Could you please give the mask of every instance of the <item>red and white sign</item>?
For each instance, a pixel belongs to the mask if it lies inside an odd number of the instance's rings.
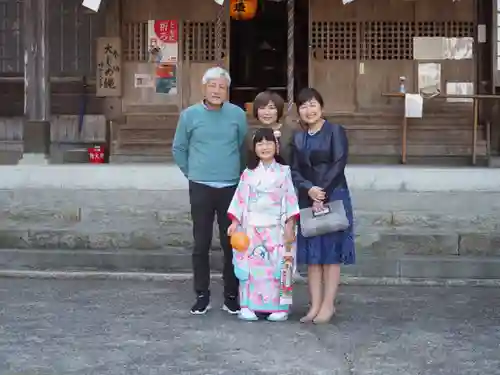
[[[154,26],[154,31],[158,38],[164,43],[178,43],[178,22],[175,20],[165,20],[163,21],[155,21]]]

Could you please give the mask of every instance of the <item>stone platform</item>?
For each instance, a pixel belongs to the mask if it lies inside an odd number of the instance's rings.
[[[186,180],[174,166],[103,166],[71,165],[73,166],[0,167],[0,269],[147,271],[152,272],[182,272],[190,270],[192,238]],[[348,179],[352,190],[356,224],[358,265],[344,268],[346,274],[361,277],[476,279],[500,279],[500,172],[491,169],[386,167],[356,167],[348,168]],[[220,270],[220,249],[214,240],[213,269]]]

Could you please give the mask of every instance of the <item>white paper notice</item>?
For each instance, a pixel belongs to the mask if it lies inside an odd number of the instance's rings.
[[[82,5],[96,12],[98,11],[101,1],[102,0],[83,0],[83,1]]]
[[[419,94],[405,94],[405,118],[423,118],[423,97]]]
[[[137,88],[154,88],[155,84],[153,76],[151,74],[147,74],[137,73],[134,76],[134,86]]]
[[[469,96],[474,94],[474,84],[471,82],[446,82],[446,93],[449,95],[458,95]],[[470,103],[474,102],[472,98],[447,98],[446,102],[452,102],[458,103],[460,102],[465,103],[469,102]]]
[[[418,63],[418,85],[419,93],[432,94],[437,93],[441,91],[441,64],[437,63]]]

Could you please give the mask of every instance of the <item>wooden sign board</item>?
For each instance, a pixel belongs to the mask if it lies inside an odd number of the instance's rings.
[[[96,55],[97,61],[96,76],[96,97],[118,97],[122,95],[122,57],[121,38],[117,37],[102,37],[97,39],[97,50]]]

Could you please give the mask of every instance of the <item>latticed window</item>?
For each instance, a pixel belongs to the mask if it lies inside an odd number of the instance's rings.
[[[148,42],[148,22],[137,22],[135,23],[125,23],[123,26],[122,37],[123,41],[122,45],[123,50],[123,54],[125,61],[144,62],[149,61]]]
[[[208,62],[216,60],[216,36],[215,31],[216,25],[215,21],[207,21],[203,22],[193,21],[182,21],[183,49],[183,59],[195,62]],[[148,22],[140,22],[138,23],[126,23],[123,27],[123,54],[126,61],[145,62],[149,60],[148,41]],[[224,51],[227,47],[227,31],[226,24],[222,24],[222,48]]]
[[[357,42],[358,22],[332,22],[324,21],[322,22],[313,22],[311,32],[312,45],[315,50],[315,58],[329,60],[355,60],[357,57]]]
[[[215,61],[216,59],[216,35],[215,31],[216,25],[214,21],[202,22],[193,22],[189,21],[184,23],[184,27],[183,27],[185,39],[184,60],[200,62]],[[227,32],[225,23],[222,24],[222,50],[226,49],[226,37]]]
[[[413,52],[412,47],[415,34],[414,29],[414,23],[408,22],[390,22],[384,21],[382,22],[365,22],[361,23],[361,35],[360,58],[363,60],[409,60],[413,59]]]
[[[413,60],[413,37],[474,37],[474,23],[462,21],[432,22],[433,21],[416,22],[382,21],[352,22],[335,22],[313,21],[311,31],[311,40],[316,59],[337,60],[354,60],[358,58],[362,60]]]

